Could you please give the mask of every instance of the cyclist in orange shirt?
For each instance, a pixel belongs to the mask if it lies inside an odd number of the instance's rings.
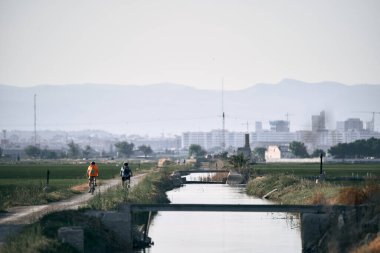
[[[97,165],[96,165],[94,161],[93,160],[87,170],[87,174],[89,182],[89,193],[91,190],[91,183],[94,179],[95,183],[95,187],[96,185],[96,178],[98,177],[99,173],[99,169]]]

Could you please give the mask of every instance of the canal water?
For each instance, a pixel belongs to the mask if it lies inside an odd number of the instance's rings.
[[[159,212],[154,219],[150,227],[149,235],[155,243],[152,247],[137,252],[159,253],[178,252],[246,252],[286,252],[293,253],[302,251],[300,231],[298,215],[282,213],[248,213],[226,212]],[[231,186],[223,184],[190,184],[167,192],[168,197],[173,204],[251,204],[274,204],[268,201],[246,195],[244,186]]]

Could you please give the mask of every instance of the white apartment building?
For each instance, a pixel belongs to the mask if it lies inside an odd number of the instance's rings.
[[[251,133],[251,139],[254,147],[259,146],[278,145],[287,144],[293,142],[291,141],[296,141],[296,133],[290,132],[278,132],[266,130],[264,130],[259,132],[253,133]]]
[[[379,139],[380,138],[380,134],[379,132],[361,131],[356,130],[352,130],[350,131],[346,131],[342,133],[342,142],[345,143],[349,143],[354,142],[358,140],[364,139],[366,140],[372,138],[372,137],[375,138]]]
[[[219,148],[222,147],[223,141],[223,130],[213,130],[209,132],[184,132],[182,135],[182,148],[186,149],[192,144],[196,144],[201,146],[207,150],[215,148]],[[244,146],[245,141],[244,132],[230,132],[225,130],[224,134],[224,138],[225,148],[230,148],[228,147],[236,148]]]

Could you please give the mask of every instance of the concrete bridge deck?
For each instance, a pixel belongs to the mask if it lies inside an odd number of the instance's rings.
[[[179,170],[175,172],[177,172],[181,174],[181,175],[185,175],[193,173],[228,173],[231,171],[229,170],[223,170],[209,169],[205,170],[201,169],[197,170]]]
[[[175,211],[210,212],[278,212],[301,213],[325,213],[332,210],[336,211],[340,209],[344,210],[348,206],[333,206],[311,205],[280,205],[276,204],[262,205],[255,205],[223,204],[131,204],[129,208],[131,212],[140,212],[163,211]]]

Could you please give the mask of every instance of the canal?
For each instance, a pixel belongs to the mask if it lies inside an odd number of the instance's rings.
[[[154,242],[153,247],[134,252],[160,253],[175,252],[287,252],[291,253],[302,252],[301,238],[298,215],[282,213],[247,213],[225,212],[159,212],[154,219],[150,227],[149,235]],[[262,204],[270,204],[271,202],[249,196],[245,193],[245,186],[231,186],[223,184],[190,184],[167,192],[168,197],[173,204]]]

